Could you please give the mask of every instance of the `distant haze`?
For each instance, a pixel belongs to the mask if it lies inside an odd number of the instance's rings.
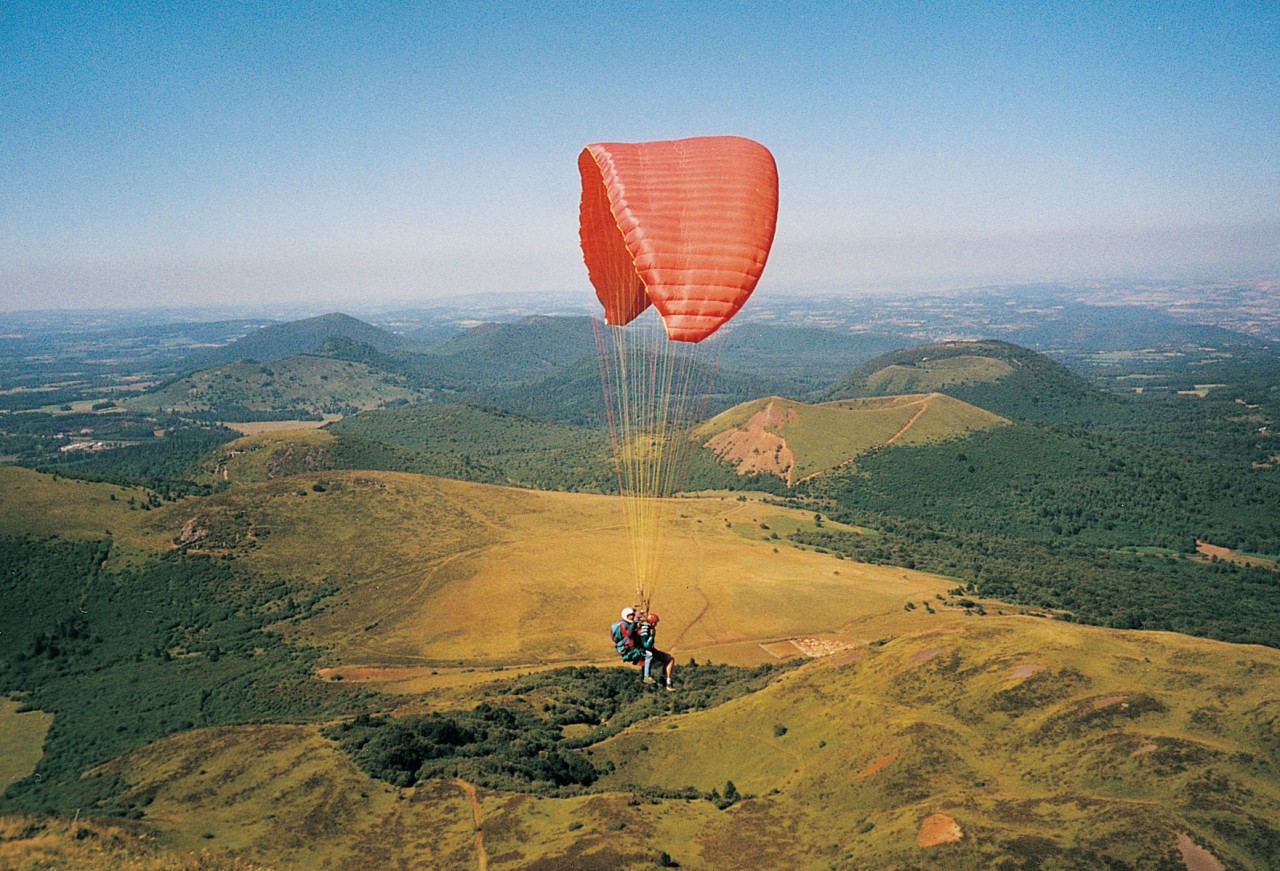
[[[735,133],[762,141],[778,158],[783,208],[762,292],[1104,278],[1132,274],[1167,277],[1280,273],[1280,12],[1274,3],[1027,6],[1005,5],[652,3],[547,4],[438,3],[402,8],[40,3],[17,0],[0,10],[0,116],[0,309],[401,299],[545,289],[590,295],[577,244],[577,152],[587,143]]]

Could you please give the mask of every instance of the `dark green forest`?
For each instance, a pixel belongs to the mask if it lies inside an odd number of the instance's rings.
[[[943,444],[884,447],[857,458],[856,470],[842,470],[813,482],[808,491],[844,507],[922,520],[969,532],[989,532],[1009,537],[1105,548],[1162,548],[1191,553],[1197,539],[1251,553],[1280,555],[1280,512],[1269,510],[1280,503],[1280,477],[1224,460],[1209,462],[1164,449],[1027,423],[1014,423]]]
[[[252,722],[297,722],[350,711],[359,695],[341,686],[314,680],[318,652],[290,645],[265,626],[308,614],[330,591],[323,586],[305,590],[243,571],[228,559],[170,553],[118,571],[105,568],[112,542],[0,537],[0,581],[6,594],[0,611],[0,693],[17,697],[28,707],[56,714],[36,773],[11,787],[0,801],[0,812],[43,810],[50,813],[97,812],[135,816],[141,809],[114,805],[119,784],[105,776],[80,777],[86,769],[161,737],[198,726]]]
[[[555,669],[502,683],[488,700],[468,710],[399,717],[361,715],[325,731],[367,773],[401,787],[432,778],[458,776],[490,788],[553,795],[578,791],[593,784],[602,772],[591,763],[588,747],[648,718],[710,708],[761,688],[774,676],[800,663],[794,662],[748,668],[690,662],[680,670],[681,692],[673,696],[637,681],[634,669],[582,667]],[[567,738],[562,731],[573,724],[591,727],[574,738]],[[690,789],[690,797],[710,798]]]
[[[0,416],[0,453],[12,463],[87,479],[140,485],[167,492],[182,493],[202,492],[189,481],[192,468],[215,448],[240,436],[238,432],[213,422],[174,415],[149,416],[133,413],[96,414],[91,412],[58,414],[36,411]],[[78,442],[86,446],[80,450],[72,447]]]
[[[1048,541],[1036,541],[980,532],[965,532],[941,525],[836,507],[830,518],[875,529],[874,534],[856,534],[833,529],[795,533],[789,537],[796,543],[863,562],[903,566],[953,577],[962,591],[1029,606],[1053,609],[1070,620],[1121,629],[1168,630],[1233,642],[1280,646],[1280,572],[1218,560],[1193,560],[1178,554],[1143,554]]]

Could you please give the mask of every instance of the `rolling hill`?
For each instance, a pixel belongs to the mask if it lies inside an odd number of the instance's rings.
[[[272,363],[296,356],[314,353],[331,339],[340,338],[367,345],[383,352],[405,352],[419,347],[412,341],[344,314],[336,313],[266,326],[224,346],[200,350],[188,356],[183,367],[185,371],[202,370],[244,361]]]
[[[695,436],[718,456],[734,464],[740,473],[772,473],[791,485],[850,462],[868,450],[893,444],[926,443],[959,437],[978,430],[1008,424],[1005,419],[939,393],[842,400],[820,405],[802,403],[775,396],[739,405],[716,416],[698,429]]]
[[[452,371],[474,383],[503,384],[538,380],[555,370],[586,358],[594,358],[596,348],[591,317],[574,317],[532,316],[514,322],[481,324],[443,342],[433,348],[432,355],[447,364]]]
[[[55,718],[34,781],[22,780],[2,801],[6,813],[48,807],[131,815],[168,850],[200,850],[279,868],[339,868],[353,865],[516,868],[647,867],[665,861],[696,868],[1017,867],[1205,867],[1194,860],[1261,869],[1280,860],[1278,705],[1269,688],[1280,676],[1280,652],[1164,633],[1116,631],[1030,616],[997,601],[957,599],[950,578],[837,558],[773,537],[796,530],[875,535],[747,497],[679,498],[667,575],[659,589],[663,643],[678,656],[677,680],[697,686],[700,661],[754,664],[804,659],[751,693],[693,708],[680,708],[681,694],[636,697],[645,712],[627,726],[582,720],[603,698],[581,698],[578,686],[618,670],[604,631],[629,587],[616,499],[516,490],[410,475],[361,471],[298,473],[140,512],[115,489],[14,470],[26,489],[0,488],[0,515],[15,517],[12,501],[57,503],[57,487],[79,486],[96,497],[62,506],[63,540],[7,542],[14,619],[4,620],[1,680]],[[591,786],[503,791],[446,775],[398,787],[364,772],[327,728],[334,723],[392,729],[469,712],[510,724],[552,722],[553,746],[515,743],[521,759],[572,753],[598,772]],[[116,527],[156,554],[85,574],[52,573],[52,554],[101,554],[97,530]],[[4,850],[77,849],[73,831],[11,822]],[[444,732],[440,741],[406,753],[450,753]],[[64,621],[84,602],[83,624]]]
[[[214,451],[201,462],[198,480],[207,484],[259,482],[298,473],[341,469],[399,471],[436,475],[480,483],[605,492],[617,486],[606,433],[597,430],[530,418],[509,411],[461,403],[436,403],[367,411],[335,421],[318,430],[293,429],[255,434],[234,440]]]
[[[417,401],[429,395],[400,374],[391,372],[360,362],[304,353],[268,363],[238,361],[199,371],[122,402],[130,410],[159,412],[170,410],[190,414],[212,416],[225,421],[297,418],[327,414],[338,415],[391,403]]]
[[[1090,386],[1085,380],[1041,354],[1004,342],[985,340],[922,345],[883,355],[854,368],[835,382],[822,397],[828,400],[910,393],[939,392],[1003,416],[1049,423],[1083,424],[1101,416],[1113,414],[1123,405],[1122,400]]]
[[[606,425],[599,362],[593,358],[585,358],[554,371],[540,379],[522,384],[478,389],[475,394],[478,401],[534,417],[600,428]],[[711,385],[710,393],[698,398],[705,414],[713,414],[739,403],[764,395],[798,389],[799,385],[787,379],[734,370],[713,361],[700,360],[686,370],[689,382]]]
[[[127,777],[127,797],[149,797],[146,819],[176,848],[211,846],[281,867],[331,868],[410,861],[434,867],[551,868],[653,867],[664,853],[683,867],[789,869],[928,867],[1144,868],[1269,867],[1276,859],[1277,784],[1266,768],[1275,757],[1269,734],[1277,710],[1254,676],[1278,673],[1275,659],[1242,658],[1227,647],[1162,635],[1105,632],[1026,618],[960,621],[896,638],[882,646],[824,658],[775,680],[763,690],[712,709],[648,720],[591,748],[593,763],[610,771],[589,794],[538,798],[477,787],[461,779],[433,779],[402,790],[369,779],[307,726],[250,726],[195,731],[146,746],[105,767]],[[486,696],[489,705],[510,704],[496,685]]]
[[[231,555],[237,563],[267,575],[305,584],[334,583],[339,587],[323,612],[296,629],[310,642],[346,651],[351,663],[448,666],[464,661],[504,665],[600,659],[598,615],[616,612],[612,599],[630,594],[630,562],[619,501],[613,497],[510,489],[388,472],[328,471],[230,487],[224,492],[154,510],[149,517],[186,551]],[[772,616],[756,615],[755,637],[784,638],[806,631],[837,631],[831,620],[832,601],[861,612],[869,607],[890,614],[902,607],[900,595],[933,595],[944,582],[899,569],[827,568],[831,558],[780,545],[769,533],[812,526],[811,516],[799,511],[725,497],[674,499],[670,553],[701,552],[697,561],[669,565],[662,595],[670,609],[685,616],[670,623],[687,654],[753,664],[771,659],[728,615],[746,601]],[[515,639],[502,628],[513,613],[523,622]],[[748,566],[761,558],[773,563],[767,576]]]

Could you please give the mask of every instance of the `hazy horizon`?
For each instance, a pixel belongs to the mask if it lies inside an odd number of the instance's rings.
[[[1280,9],[1265,3],[1120,9],[1099,2],[1036,10],[998,3],[923,11],[909,4],[746,6],[738,4],[613,3],[540,7],[474,3],[359,8],[173,7],[147,3],[120,8],[17,2],[0,9],[5,130],[0,144],[0,310],[270,303],[320,305],[351,299],[422,301],[468,293],[519,293],[544,288],[590,294],[577,242],[577,152],[588,143],[731,133],[755,138],[775,153],[782,183],[778,233],[760,293],[803,293],[892,288],[936,289],[979,284],[1280,274]]]

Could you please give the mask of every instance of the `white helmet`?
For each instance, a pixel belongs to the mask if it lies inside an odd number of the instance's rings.
[[[632,621],[636,613],[635,609],[632,607],[627,607],[622,610],[621,615],[621,619],[625,621]]]

